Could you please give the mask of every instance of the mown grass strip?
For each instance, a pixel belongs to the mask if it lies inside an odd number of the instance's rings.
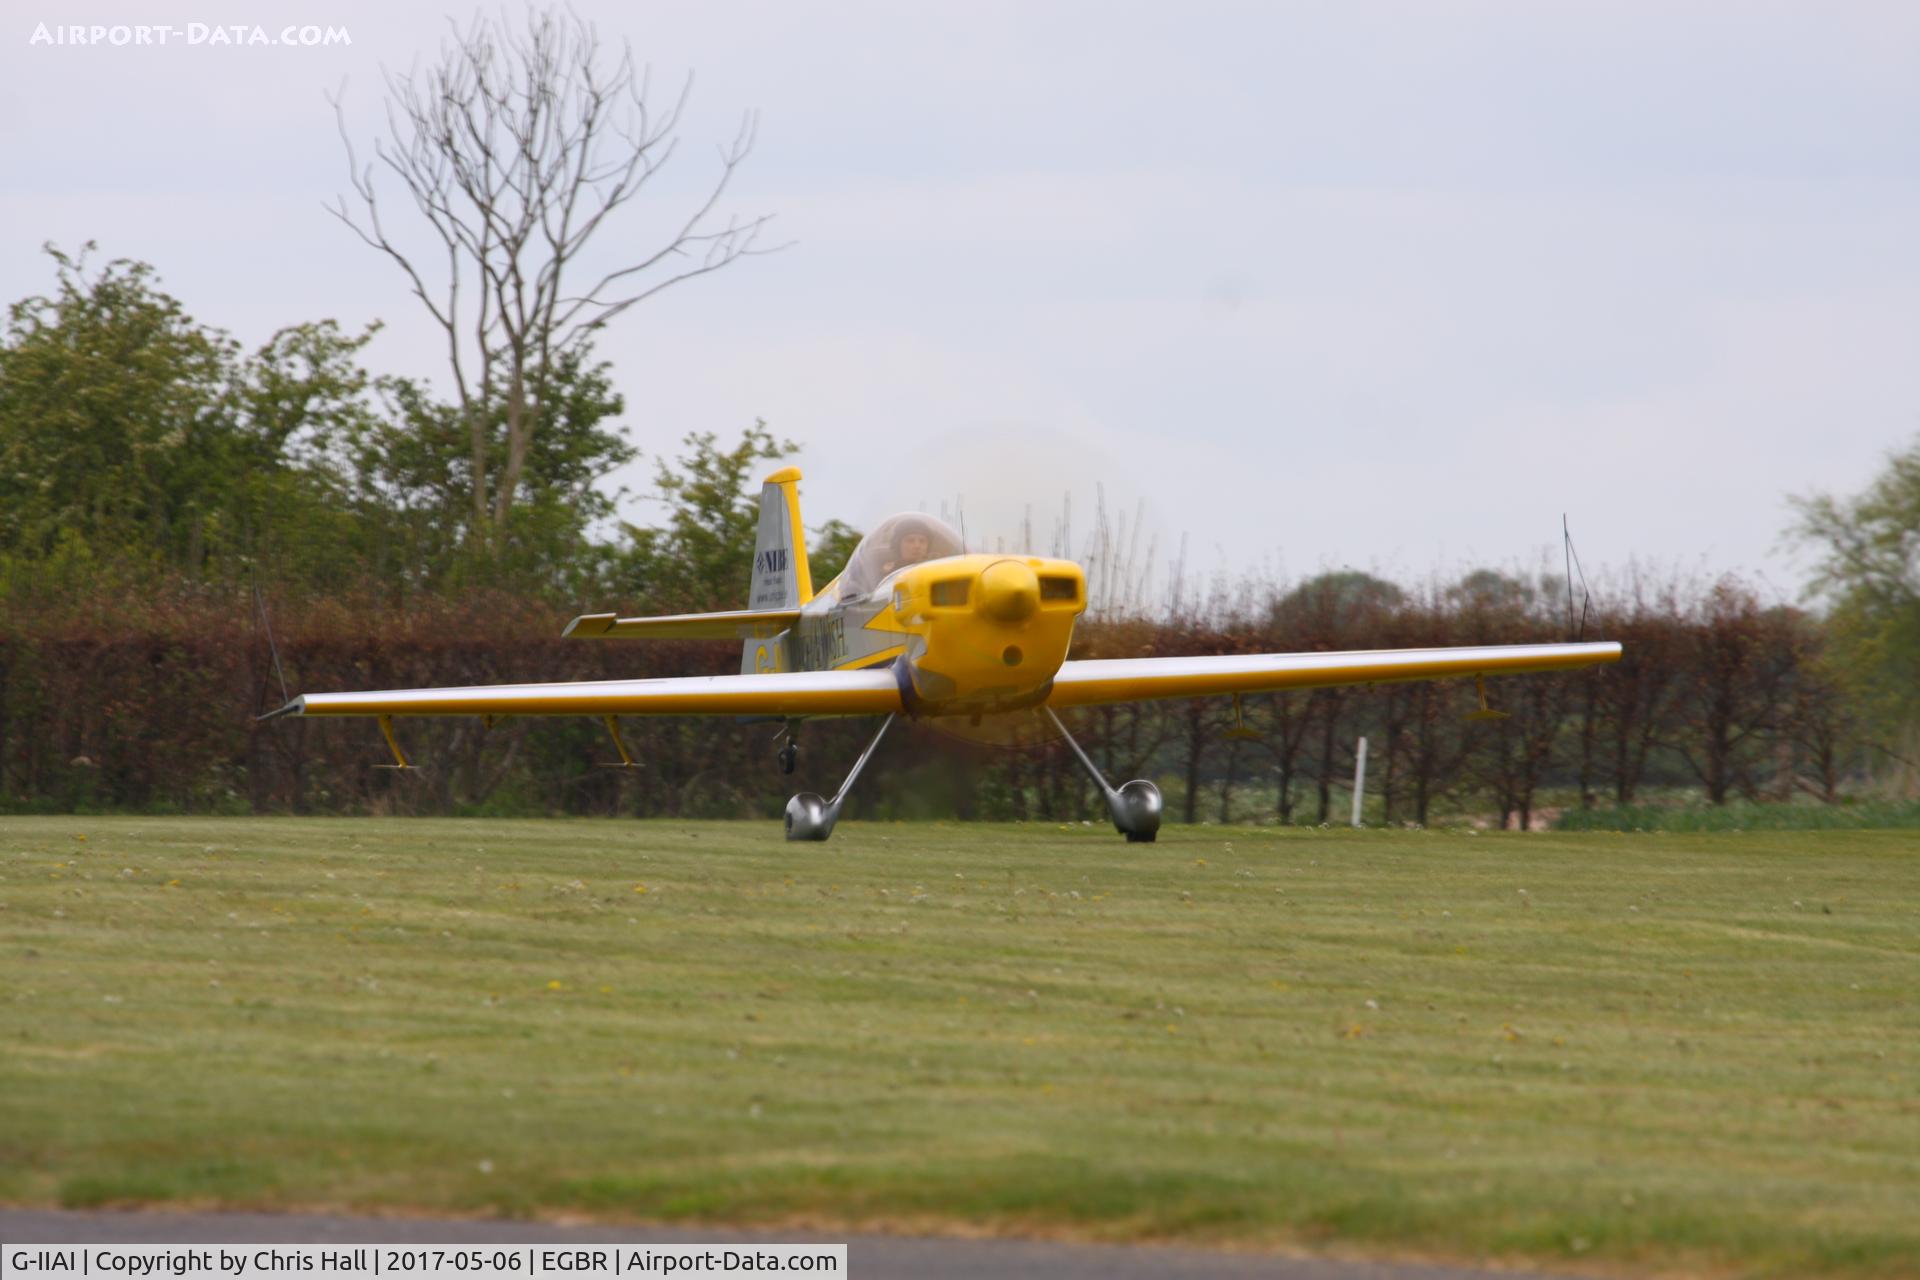
[[[1132,848],[1098,827],[847,824],[827,846],[790,846],[765,824],[69,818],[8,820],[0,829],[0,939],[10,980],[0,1006],[0,1197],[20,1203],[182,1202],[254,1207],[309,1205],[740,1222],[817,1220],[1214,1243],[1328,1243],[1386,1251],[1732,1269],[1751,1274],[1912,1275],[1920,1250],[1920,860],[1907,833],[1532,834],[1181,829]]]
[[[1907,829],[1920,841],[1920,802],[1863,801],[1837,804],[1795,803],[1752,803],[1735,801],[1724,805],[1639,805],[1566,809],[1555,821],[1556,828],[1567,831],[1666,832],[1683,833],[1718,832]]]

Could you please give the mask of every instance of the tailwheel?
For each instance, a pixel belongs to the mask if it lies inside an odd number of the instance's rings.
[[[778,751],[778,759],[783,774],[791,775],[796,771],[798,748],[796,743],[791,740]]]

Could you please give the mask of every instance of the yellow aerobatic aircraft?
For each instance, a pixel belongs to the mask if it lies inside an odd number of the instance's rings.
[[[1056,708],[1148,699],[1239,694],[1364,683],[1488,676],[1575,668],[1619,659],[1621,646],[1612,642],[1068,661],[1075,622],[1086,608],[1085,573],[1072,561],[1025,555],[968,554],[953,529],[925,514],[901,514],[882,521],[860,543],[840,576],[816,591],[811,580],[798,499],[799,470],[787,467],[764,481],[747,610],[631,619],[600,613],[573,618],[563,634],[583,639],[712,638],[744,641],[741,675],[307,694],[269,715],[376,717],[400,768],[410,767],[392,731],[395,716],[597,715],[604,718],[624,763],[633,763],[618,729],[618,716],[706,714],[782,718],[788,727],[779,762],[791,774],[796,759],[798,722],[810,717],[876,715],[886,717],[834,796],[794,795],[785,810],[788,840],[824,840],[831,834],[851,786],[897,717],[970,717],[1034,709],[1060,733],[1103,794],[1116,828],[1132,842],[1153,841],[1161,822],[1162,796],[1150,780],[1111,786],[1060,722]]]

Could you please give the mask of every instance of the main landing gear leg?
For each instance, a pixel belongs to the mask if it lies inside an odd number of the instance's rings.
[[[1081,748],[1051,708],[1043,705],[1041,709],[1065,741],[1079,762],[1104,795],[1114,824],[1130,843],[1154,842],[1161,823],[1163,804],[1161,793],[1151,781],[1138,779],[1127,782],[1117,790],[1110,786],[1093,762]]]
[[[800,793],[790,798],[785,813],[786,838],[791,841],[824,841],[829,838],[839,817],[845,799],[880,742],[898,717],[889,713],[831,800],[823,800],[818,794]]]

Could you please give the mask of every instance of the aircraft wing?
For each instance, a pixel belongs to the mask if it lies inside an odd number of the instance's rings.
[[[285,716],[554,715],[724,715],[819,716],[884,714],[903,710],[899,683],[890,668],[671,678],[303,694],[263,719]]]
[[[622,618],[613,613],[584,615],[572,619],[563,631],[563,637],[596,639],[601,638],[714,639],[765,639],[791,628],[801,616],[797,610],[751,610],[645,617]]]
[[[1504,675],[1569,669],[1618,660],[1622,651],[1618,642],[1276,654],[1260,654],[1067,661],[1056,676],[1047,706],[1063,707],[1176,697],[1250,693],[1369,683]]]

